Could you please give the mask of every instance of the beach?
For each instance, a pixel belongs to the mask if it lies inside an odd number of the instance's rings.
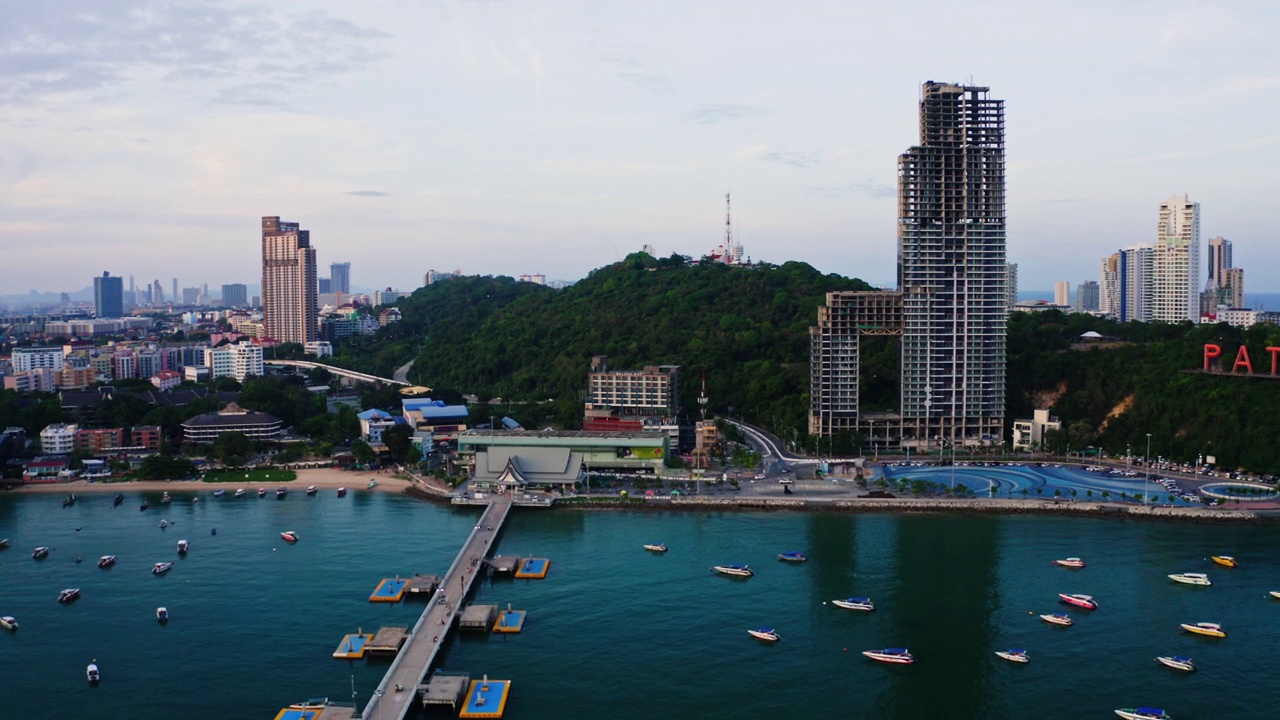
[[[78,479],[70,482],[19,484],[5,487],[6,491],[21,494],[113,493],[126,491],[141,492],[196,492],[237,487],[235,482],[208,482],[197,480],[98,481],[94,482]],[[378,485],[371,490],[375,492],[400,493],[415,483],[393,475],[389,470],[365,471],[346,471],[334,468],[296,470],[297,478],[287,483],[290,488],[305,487],[311,485],[324,489],[335,489],[345,487],[352,491],[370,490],[367,486],[370,479],[377,479]],[[271,481],[268,485],[275,487],[278,483]]]

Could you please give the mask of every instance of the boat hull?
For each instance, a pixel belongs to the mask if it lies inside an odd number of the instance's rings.
[[[1182,629],[1190,633],[1208,637],[1223,638],[1227,637],[1227,633],[1219,628],[1214,628],[1199,626],[1188,624],[1181,624]]]
[[[1207,577],[1201,576],[1181,574],[1171,574],[1168,577],[1175,582],[1194,586],[1212,586],[1211,582]]]
[[[762,641],[771,642],[777,642],[780,638],[776,633],[756,630],[749,630],[748,633],[753,637]]]
[[[748,578],[753,576],[754,572],[749,569],[744,567],[738,568],[727,566],[715,566],[711,569],[716,572],[727,576],[734,577]]]
[[[17,621],[14,617],[6,616],[4,617],[0,617],[0,628],[12,631],[16,631],[19,626]]]
[[[1073,606],[1089,610],[1097,610],[1098,604],[1090,598],[1087,598],[1060,593],[1059,596],[1062,601]]]
[[[1142,713],[1137,712],[1135,709],[1116,709],[1115,713],[1119,716],[1128,720],[1170,720],[1170,716],[1162,712],[1158,715]]]
[[[1086,566],[1085,562],[1077,558],[1069,558],[1067,559],[1053,560],[1054,564],[1063,567],[1078,569],[1083,568]]]
[[[874,606],[871,601],[835,600],[831,603],[838,607],[851,610],[862,611],[874,611]]]
[[[1192,672],[1196,669],[1193,663],[1189,661],[1180,661],[1175,658],[1162,656],[1156,658],[1157,661],[1170,668],[1185,672]]]
[[[1049,615],[1041,615],[1040,618],[1047,623],[1065,627],[1072,626],[1073,622],[1069,617]]]
[[[1237,562],[1233,557],[1227,556],[1211,556],[1212,561],[1219,565],[1230,568],[1234,568],[1237,567]]]
[[[1018,663],[1028,663],[1030,659],[1025,653],[1017,653],[997,651],[995,654],[999,657],[1008,661]]]
[[[914,660],[913,656],[907,655],[887,654],[876,651],[862,651],[864,656],[875,661],[892,664],[913,664]]]

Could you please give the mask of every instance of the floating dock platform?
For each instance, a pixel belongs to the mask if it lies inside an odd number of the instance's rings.
[[[338,705],[329,703],[326,699],[304,702],[280,710],[273,720],[350,720],[357,717],[356,708],[348,706]]]
[[[510,681],[502,680],[490,680],[486,679],[472,681],[463,706],[459,713],[459,718],[502,718],[510,688]]]
[[[499,613],[496,623],[493,626],[493,632],[498,633],[520,633],[526,618],[526,611],[522,610],[514,610],[509,608]]]
[[[403,579],[398,578],[386,578],[381,581],[369,598],[369,602],[398,602],[402,600],[410,581],[407,579]]]
[[[391,626],[380,628],[372,640],[365,642],[365,650],[370,653],[388,653],[393,654],[398,653],[401,647],[406,641],[408,637],[408,627]]]
[[[345,635],[337,648],[333,653],[333,658],[351,660],[363,658],[367,651],[367,644],[375,637],[371,634],[356,633]]]
[[[463,611],[458,620],[459,629],[487,631],[491,628],[497,616],[499,608],[495,605],[469,605]]]
[[[541,579],[546,577],[549,567],[549,560],[545,558],[535,558],[531,557],[523,560],[516,571],[514,577],[521,579]]]
[[[514,574],[521,562],[521,558],[515,555],[507,556],[499,555],[492,558],[487,561],[493,572],[505,574]]]
[[[415,574],[409,581],[405,591],[410,595],[415,596],[423,596],[430,598],[431,594],[435,592],[440,583],[439,577],[434,575]]]
[[[447,705],[455,712],[465,696],[470,684],[470,675],[466,673],[445,673],[437,671],[429,676],[429,681],[424,685],[420,685],[418,689],[423,705]]]

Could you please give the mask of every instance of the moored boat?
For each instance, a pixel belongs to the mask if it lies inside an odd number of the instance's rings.
[[[97,684],[100,680],[100,672],[95,660],[86,666],[86,673],[87,679],[90,684]]]
[[[69,588],[61,591],[58,597],[58,602],[63,603],[69,603],[79,598],[80,594],[80,590],[77,588]]]
[[[646,550],[659,553],[664,553],[668,551],[668,547],[664,544],[646,544],[642,547]]]
[[[1028,663],[1030,659],[1026,649],[1009,649],[1004,651],[996,651],[995,654],[1001,658],[1012,662],[1023,663]]]
[[[300,539],[298,534],[294,531],[282,531],[281,534],[281,538],[287,542],[292,543],[296,542]]]
[[[800,563],[807,561],[807,557],[804,553],[798,552],[784,552],[786,553],[781,553],[777,556],[780,561]]]
[[[1238,563],[1233,556],[1219,555],[1221,556],[1211,556],[1212,561],[1220,565],[1230,568],[1234,568],[1238,566]]]
[[[10,542],[8,538],[0,539],[0,549],[4,549],[8,547]]]
[[[144,511],[148,509],[149,508],[149,504],[145,499],[140,505],[139,507],[140,511]]]
[[[1275,599],[1280,599],[1280,591],[1269,591],[1269,596]]]
[[[165,491],[162,493],[161,504],[168,504],[172,502],[172,497],[168,491]]]
[[[246,488],[239,488],[235,491],[234,496],[236,498],[243,498],[246,494]]]
[[[17,619],[12,616],[0,616],[0,628],[7,630],[14,631],[18,630],[19,626]]]
[[[169,523],[166,519],[162,519],[159,524],[160,529],[162,529],[162,530],[167,528]]]
[[[371,489],[375,488],[378,484],[378,481],[375,479],[370,479],[368,485],[367,484],[367,489]]]
[[[267,492],[266,488],[259,488],[257,492],[259,498],[262,498],[266,496]]]
[[[338,497],[345,497],[348,491],[346,487],[339,487],[336,492]]]
[[[871,599],[867,597],[849,597],[851,598],[839,599],[830,602],[838,607],[852,610],[869,611],[874,610],[874,605]]]
[[[225,489],[220,488],[215,490],[213,494],[214,497],[221,497],[225,495]]]
[[[169,615],[168,611],[166,607],[158,607],[156,610],[156,618],[158,622],[162,624],[166,623],[169,619]]]
[[[1083,594],[1075,594],[1059,593],[1059,597],[1064,602],[1079,607],[1090,610],[1096,610],[1099,606],[1092,596]]]
[[[189,543],[187,539],[182,539],[177,542],[177,550],[178,554],[183,555],[187,554],[189,547]]]
[[[1224,631],[1219,623],[1199,622],[1193,624],[1183,623],[1179,626],[1184,630],[1191,633],[1212,637],[1223,638],[1227,637],[1225,630]]]
[[[105,555],[100,557],[98,563],[98,567],[104,569],[112,567],[117,561],[117,557],[113,555]]]
[[[161,575],[171,570],[173,566],[173,562],[158,562],[153,566],[152,573],[157,575]]]
[[[318,490],[317,486],[311,485],[306,489],[306,493],[309,497],[317,494]]]
[[[1202,573],[1177,573],[1168,575],[1169,578],[1179,583],[1200,586],[1209,586],[1212,584],[1206,574]]]
[[[743,577],[750,577],[755,574],[746,564],[734,564],[732,565],[718,565],[711,568],[713,571],[730,576]]]
[[[287,488],[281,487],[276,490],[275,493],[277,499],[283,499],[287,496],[288,492]]]
[[[1187,672],[1195,671],[1196,667],[1192,658],[1185,656],[1158,656],[1155,660],[1171,668]]]
[[[773,628],[761,628],[751,629],[747,631],[751,636],[764,641],[773,642],[779,641],[780,637]]]
[[[868,658],[882,662],[900,664],[913,664],[914,658],[906,648],[887,648],[879,651],[871,650],[863,651],[862,654]]]
[[[1069,557],[1069,558],[1054,560],[1053,563],[1059,566],[1071,568],[1082,568],[1086,567],[1086,563],[1081,558],[1075,557]]]
[[[1041,614],[1039,617],[1044,621],[1053,624],[1063,626],[1070,626],[1073,624],[1073,620],[1065,613],[1053,613],[1049,614]]]
[[[1171,720],[1171,716],[1162,709],[1150,707],[1139,707],[1137,708],[1121,708],[1113,711],[1119,716],[1128,720]]]
[[[49,552],[49,547],[42,546],[34,549],[32,557],[37,560],[43,559],[47,557]]]
[[[74,505],[77,499],[74,493],[70,493],[62,502],[62,506],[66,507]]]
[[[114,499],[113,503],[113,507],[119,506],[123,503],[124,499],[123,494],[117,494]]]

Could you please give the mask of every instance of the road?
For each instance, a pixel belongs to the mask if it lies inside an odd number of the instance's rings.
[[[393,378],[396,382],[408,385],[407,374],[414,364],[416,360],[411,360],[398,368],[393,374]]]

